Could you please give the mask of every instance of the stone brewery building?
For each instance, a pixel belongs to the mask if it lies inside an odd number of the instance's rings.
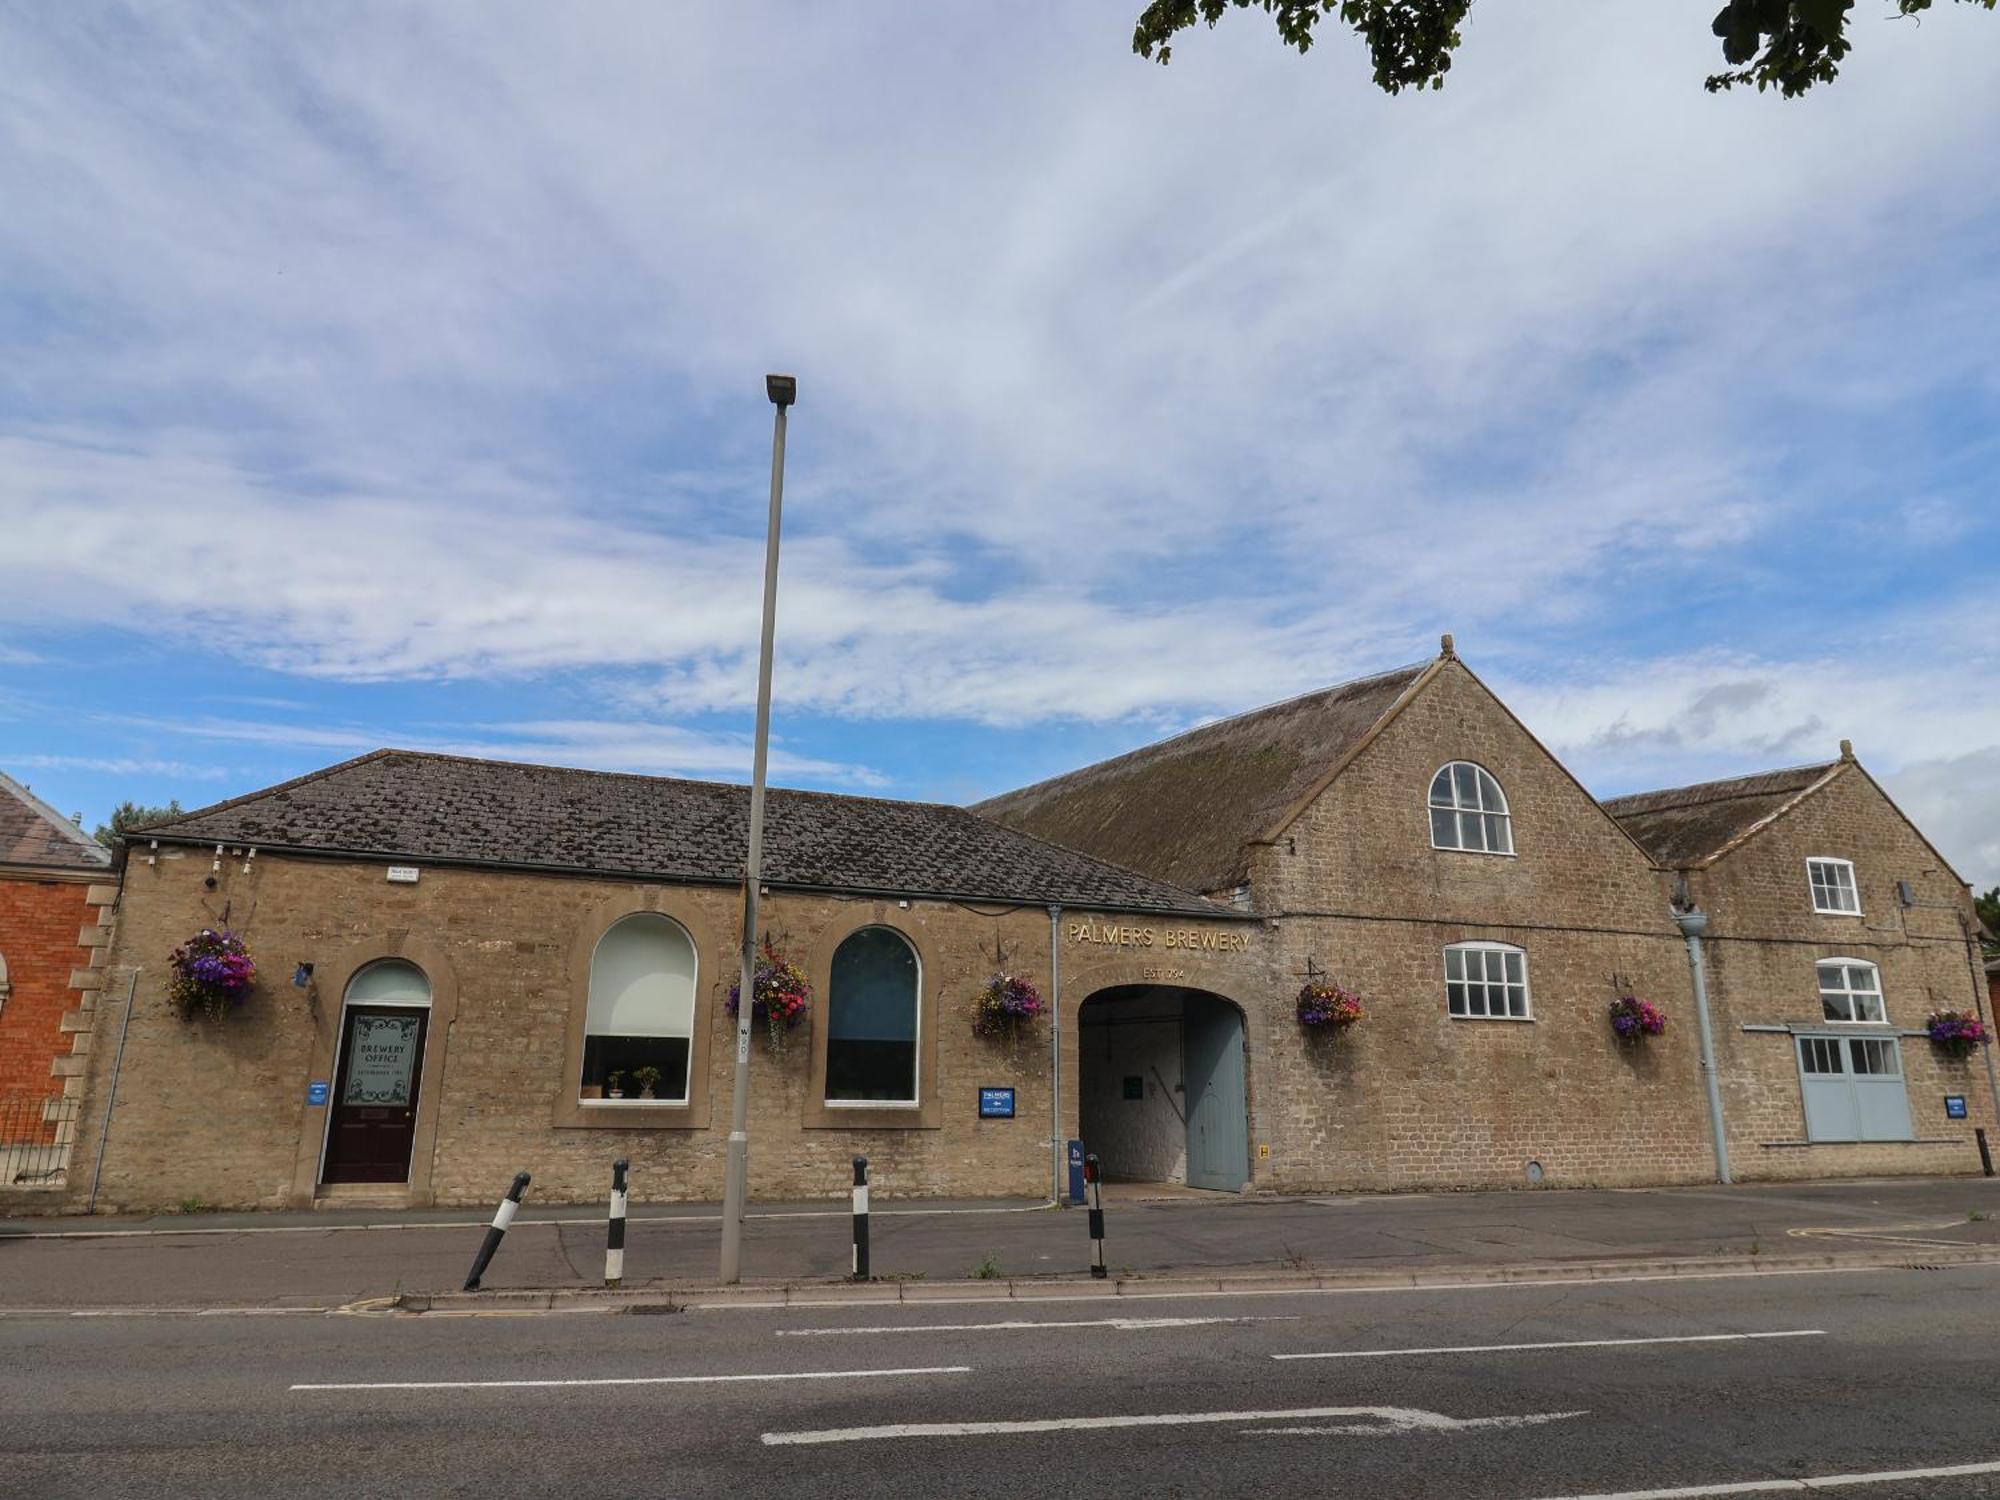
[[[752,1047],[751,1191],[762,1198],[835,1195],[860,1152],[887,1194],[1047,1194],[1061,1178],[1064,1142],[1081,1138],[1115,1178],[1282,1191],[1697,1182],[1715,1177],[1687,942],[1675,912],[1698,906],[1728,1151],[1737,1179],[1977,1171],[1973,1128],[1995,1120],[1990,1063],[1932,1043],[1924,1027],[1936,1011],[1986,1012],[1976,924],[1966,886],[1847,750],[1826,764],[1599,803],[1459,660],[1447,641],[1438,658],[1225,720],[969,809],[783,790],[769,797],[762,936],[810,994],[803,1017]],[[727,1132],[748,794],[743,787],[384,750],[145,830],[129,846],[68,1203],[106,1207],[485,1203],[525,1168],[542,1200],[596,1200],[621,1155],[642,1198],[718,1198]],[[171,1004],[169,954],[205,927],[236,933],[259,968],[245,1002],[216,1019]],[[977,997],[997,973],[1028,979],[1048,1009],[1013,1036],[975,1033]],[[1308,981],[1358,994],[1364,1016],[1338,1032],[1302,1025],[1297,998]],[[1623,996],[1657,1006],[1665,1031],[1621,1040],[1609,1010]]]

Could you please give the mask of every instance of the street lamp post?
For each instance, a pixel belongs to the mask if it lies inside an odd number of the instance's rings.
[[[789,375],[767,374],[767,394],[775,408],[774,429],[764,582],[753,769],[750,803],[731,1129],[727,1149],[719,1280],[726,1285],[740,1282],[742,1225],[747,1187],[748,1134],[747,1123],[750,1040],[755,996],[755,976],[776,601],[787,411],[796,398],[796,379]]]

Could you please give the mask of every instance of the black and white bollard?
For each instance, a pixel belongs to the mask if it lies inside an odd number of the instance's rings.
[[[627,1208],[627,1189],[628,1159],[619,1158],[613,1162],[613,1177],[609,1208],[604,1285],[613,1288],[621,1286],[622,1278]]]
[[[852,1279],[858,1281],[870,1280],[869,1239],[868,1162],[866,1157],[857,1155],[852,1159],[853,1173],[853,1262]]]
[[[466,1292],[479,1289],[482,1277],[489,1265],[517,1211],[523,1194],[530,1183],[530,1174],[524,1171],[517,1173],[507,1193],[499,1205],[463,1288]]]
[[[1995,1177],[1995,1170],[1985,1128],[1976,1128],[1975,1132],[1976,1140],[1982,1164],[1983,1175],[1988,1178]]]
[[[1085,1157],[1084,1169],[1088,1198],[1088,1230],[1092,1243],[1092,1261],[1090,1272],[1093,1279],[1102,1279],[1108,1276],[1104,1252],[1104,1220],[1101,1199],[1101,1172],[1099,1160],[1093,1153]]]

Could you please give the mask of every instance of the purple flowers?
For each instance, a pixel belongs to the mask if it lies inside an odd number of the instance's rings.
[[[1330,981],[1308,981],[1299,993],[1296,1004],[1297,1017],[1301,1025],[1310,1031],[1336,1035],[1364,1017],[1365,1013],[1360,995]]]
[[[1660,1009],[1650,1002],[1635,996],[1627,995],[1614,1000],[1608,1009],[1612,1027],[1619,1040],[1628,1043],[1635,1043],[1645,1037],[1661,1035],[1664,1031],[1666,1023],[1664,1015]]]
[[[1035,985],[1025,977],[996,972],[977,998],[972,1028],[976,1035],[1013,1037],[1043,1014],[1044,1003]]]
[[[1931,1014],[1925,1025],[1932,1042],[1954,1057],[1967,1057],[1978,1047],[1991,1044],[1991,1035],[1975,1014],[1959,1011],[1942,1011]]]
[[[810,1008],[810,987],[803,970],[776,950],[767,937],[760,945],[760,953],[754,970],[752,1018],[765,1023],[769,1046],[774,1053],[783,1051],[787,1032],[803,1020]],[[732,1018],[739,1012],[741,984],[740,977],[731,987],[726,1007]]]
[[[246,1000],[256,976],[256,966],[241,939],[231,932],[204,929],[172,952],[169,961],[172,973],[168,996],[185,1020],[192,1020],[197,1010],[212,1019],[222,1019]]]

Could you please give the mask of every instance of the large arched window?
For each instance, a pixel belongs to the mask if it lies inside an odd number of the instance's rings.
[[[1509,808],[1498,783],[1486,770],[1470,762],[1452,762],[1440,769],[1433,778],[1428,798],[1433,846],[1440,849],[1505,854],[1514,853]]]
[[[688,1096],[697,966],[695,947],[684,927],[660,913],[638,912],[618,920],[601,936],[592,955],[580,1084],[583,1099],[685,1102]]]
[[[829,981],[825,1098],[829,1104],[856,1103],[916,1104],[918,1100],[919,962],[913,947],[901,934],[887,927],[865,927],[848,936],[834,953]]]

